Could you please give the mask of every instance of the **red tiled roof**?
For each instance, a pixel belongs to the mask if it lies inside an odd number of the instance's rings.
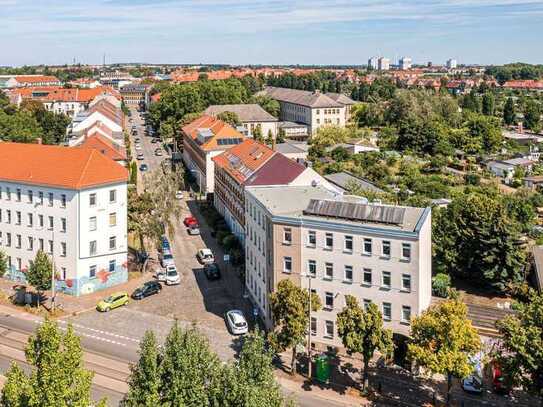
[[[23,99],[28,99],[28,98],[44,102],[47,101],[84,102],[90,102],[96,97],[101,94],[107,93],[119,98],[118,92],[110,87],[98,86],[99,87],[89,89],[53,87],[28,87],[14,90],[13,92],[20,94]],[[45,96],[33,97],[33,94],[38,92],[43,93],[47,93]]]
[[[94,133],[89,136],[85,138],[83,142],[77,147],[88,148],[96,149],[106,156],[115,161],[124,161],[127,159],[126,152],[125,148],[117,145],[99,134],[100,133]]]
[[[511,80],[513,81],[508,81],[503,84],[504,89],[505,88],[522,89],[543,89],[543,81],[529,80]]]
[[[19,83],[30,83],[51,82],[58,82],[60,83],[59,79],[54,76],[42,75],[16,75],[15,78]]]
[[[282,154],[278,153],[272,156],[259,170],[247,179],[245,185],[249,186],[270,185],[287,185],[299,176],[305,170],[304,166],[288,158]]]
[[[204,150],[212,150],[218,147],[217,139],[232,138],[239,138],[244,139],[244,136],[228,124],[211,116],[204,115],[188,124],[182,128],[183,133],[195,140],[198,138],[198,129],[208,129],[213,133],[214,137],[213,137],[205,143],[199,146]]]
[[[128,172],[123,166],[113,161],[94,149],[86,148],[73,148],[57,146],[4,142],[0,142],[0,180],[71,189],[80,189],[107,184],[128,181]]]
[[[221,154],[213,158],[215,165],[222,168],[240,183],[242,183],[257,170],[263,166],[275,153],[272,149],[252,139],[247,139],[240,144],[233,147]]]

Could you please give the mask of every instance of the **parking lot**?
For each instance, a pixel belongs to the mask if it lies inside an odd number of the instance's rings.
[[[146,330],[153,329],[160,340],[164,338],[173,322],[177,319],[183,325],[194,324],[209,337],[213,348],[224,359],[233,357],[236,346],[236,337],[229,334],[224,322],[224,313],[231,309],[242,308],[248,320],[251,307],[242,296],[242,287],[238,276],[222,262],[222,255],[202,217],[198,213],[196,202],[185,193],[184,199],[171,201],[177,208],[178,215],[174,229],[170,234],[170,242],[176,266],[181,276],[181,284],[174,286],[165,286],[160,293],[138,301],[132,300],[129,305],[106,313],[99,313],[93,310],[69,318],[72,322],[106,332],[131,338],[136,340],[142,337]],[[211,248],[220,265],[222,278],[215,281],[208,280],[203,272],[203,267],[196,258],[197,250],[206,247]],[[144,135],[142,123],[139,119],[135,118],[141,150],[145,158],[139,162],[148,163],[150,171],[157,167],[166,156],[158,157],[153,154],[158,144],[151,144],[151,137]],[[182,221],[187,216],[196,216],[199,222],[201,234],[194,236],[189,235]],[[149,274],[146,278],[153,278]]]

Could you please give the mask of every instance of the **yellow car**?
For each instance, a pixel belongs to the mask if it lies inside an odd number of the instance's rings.
[[[103,312],[107,312],[111,310],[129,304],[129,295],[125,292],[117,292],[112,294],[108,297],[100,301],[97,305],[96,310]]]

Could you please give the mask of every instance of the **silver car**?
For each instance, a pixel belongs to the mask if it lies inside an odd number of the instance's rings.
[[[248,333],[248,325],[242,311],[238,310],[231,310],[225,313],[225,317],[226,323],[230,332],[234,335],[240,335]]]

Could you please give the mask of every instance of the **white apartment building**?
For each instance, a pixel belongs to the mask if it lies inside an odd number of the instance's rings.
[[[370,58],[369,57],[368,64],[368,68],[375,70],[377,70],[379,65],[378,66],[379,57],[375,56]]]
[[[336,315],[345,307],[345,295],[354,295],[361,305],[376,303],[383,314],[385,326],[397,334],[408,335],[410,330],[410,318],[419,314],[431,304],[431,208],[416,208],[369,204],[361,197],[340,196],[321,186],[283,186],[283,187],[246,188],[246,287],[269,329],[273,326],[269,305],[269,294],[276,290],[278,282],[287,278],[303,288],[309,288],[320,297],[323,308],[312,315],[311,326],[313,340],[317,346],[323,348],[332,347],[341,348],[341,339],[337,336]]]
[[[446,65],[447,69],[456,69],[457,67],[457,60],[455,59],[449,59],[448,61],[447,59]]]
[[[378,70],[382,71],[386,71],[390,69],[390,59],[389,59],[385,57],[380,57],[378,60]]]
[[[407,70],[411,69],[412,65],[412,59],[409,57],[405,57],[404,55],[399,61],[399,66],[401,70]]]
[[[127,169],[93,149],[0,142],[0,249],[8,255],[9,269],[5,278],[23,282],[30,263],[39,249],[51,256],[55,266],[57,290],[76,296],[87,294],[127,281]]]
[[[278,101],[280,105],[280,119],[283,121],[302,123],[308,126],[309,134],[315,134],[319,127],[329,125],[333,125],[345,127],[347,115],[346,112],[346,105],[317,90],[313,92],[293,89],[273,87],[266,87],[263,93]]]

